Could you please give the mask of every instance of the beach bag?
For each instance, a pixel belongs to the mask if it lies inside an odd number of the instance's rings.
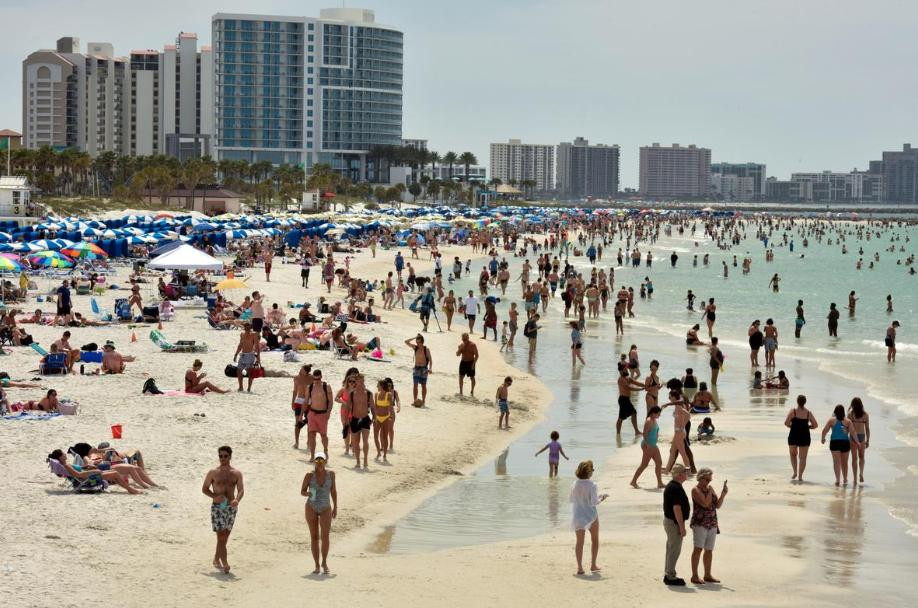
[[[151,378],[148,378],[143,385],[142,394],[149,394],[154,395],[163,394],[163,392],[156,387],[155,379]]]
[[[78,405],[76,402],[64,401],[60,401],[58,405],[58,411],[63,415],[76,415],[78,411]]]
[[[98,344],[96,343],[89,343],[87,344],[82,346],[80,350],[83,351],[93,352],[98,351]]]
[[[413,300],[409,306],[409,310],[413,313],[417,313],[418,311],[418,306],[420,302],[421,298],[422,297],[419,297],[414,300]]]
[[[298,356],[295,351],[291,350],[284,351],[283,358],[284,362],[297,362],[300,360]]]
[[[254,366],[249,373],[249,377],[253,379],[260,378],[265,376],[265,371],[263,367],[259,366]]]
[[[228,364],[224,369],[224,376],[231,378],[236,378],[238,370],[236,365]]]

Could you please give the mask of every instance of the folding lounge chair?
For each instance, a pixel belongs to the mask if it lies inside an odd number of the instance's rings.
[[[41,375],[67,374],[67,369],[66,363],[67,357],[67,353],[48,353],[45,357],[45,362],[41,364],[39,369]]]
[[[166,339],[161,332],[155,329],[150,331],[150,338],[163,352],[182,353],[198,353],[207,352],[208,348],[206,344],[173,344]]]
[[[92,312],[96,318],[100,321],[112,321],[112,315],[107,313],[102,313],[96,298],[92,297],[91,300],[91,308]]]
[[[68,481],[75,492],[80,493],[96,493],[101,492],[107,489],[109,484],[102,477],[101,472],[96,473],[92,473],[85,479],[78,479],[73,477],[61,463],[55,460],[50,460],[49,465],[53,474]]]

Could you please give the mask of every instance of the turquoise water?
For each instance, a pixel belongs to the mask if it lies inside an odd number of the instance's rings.
[[[496,459],[432,497],[384,533],[380,548],[395,552],[425,551],[530,536],[567,524],[569,514],[567,495],[572,466],[562,460],[562,480],[548,481],[546,454],[536,459],[533,454],[547,442],[550,430],[559,430],[563,447],[574,462],[588,457],[600,464],[614,449],[634,442],[630,430],[619,441],[614,434],[616,358],[634,341],[640,346],[643,369],[653,357],[662,361],[660,376],[665,381],[692,366],[704,381],[708,374],[705,350],[685,348],[684,333],[693,323],[700,323],[702,340],[708,341],[699,304],[712,296],[718,306],[714,331],[727,358],[719,385],[723,405],[783,418],[787,395],[734,398],[747,390],[751,378],[746,331],[752,320],[773,318],[779,331],[777,369],[786,369],[793,389],[806,386],[806,392],[832,393],[833,377],[868,385],[867,408],[876,417],[897,421],[895,431],[901,441],[918,446],[918,425],[910,418],[918,389],[902,380],[917,369],[918,357],[918,277],[908,275],[905,259],[916,252],[916,226],[880,228],[882,238],[857,240],[855,224],[836,224],[826,235],[835,245],[809,237],[809,246],[803,247],[799,221],[788,233],[788,246],[784,246],[783,229],[769,235],[775,261],[765,262],[765,246],[755,236],[755,227],[748,227],[742,243],[725,252],[697,233],[662,235],[650,248],[655,261],[649,269],[643,260],[649,245],[641,242],[642,261],[640,268],[618,267],[614,255],[620,243],[609,243],[597,267],[615,270],[615,290],[624,283],[637,289],[646,275],[654,282],[653,299],[635,298],[635,318],[626,320],[626,337],[615,339],[610,307],[598,321],[588,321],[584,351],[589,365],[572,370],[569,361],[569,332],[562,322],[560,298],[552,303],[542,321],[538,353],[530,363],[524,346],[506,357],[514,365],[537,376],[553,391],[554,401],[546,414],[546,421],[516,441]],[[918,525],[918,512],[913,504],[918,478],[913,467],[886,497],[891,513],[913,526]],[[897,364],[887,365],[883,337],[892,319],[900,320]],[[825,318],[831,301],[840,308],[839,339],[829,338]],[[803,299],[807,322],[799,340],[793,337],[796,300]],[[905,467],[916,460],[915,450],[898,444],[890,460]],[[859,296],[856,315],[850,317],[845,309],[851,289]],[[686,311],[685,294],[689,288],[698,296],[695,312]],[[776,271],[782,279],[780,293],[773,294],[767,283]],[[569,258],[587,278],[591,267],[585,258]],[[752,258],[751,272],[743,276],[741,266],[744,256]],[[885,295],[893,296],[894,314],[886,313]],[[509,257],[515,278],[522,260]],[[519,285],[513,284],[507,295],[519,299]],[[845,236],[848,254],[842,254],[838,236]],[[453,289],[467,288],[473,282],[463,278]],[[876,252],[881,256],[873,270],[867,269]],[[672,269],[669,257],[674,250],[680,258]],[[722,260],[728,263],[729,277],[723,278]],[[863,270],[854,270],[859,256],[864,259]],[[510,300],[508,296],[499,307],[502,316]],[[893,406],[895,412],[877,411],[881,406]],[[892,436],[876,445],[893,445]],[[709,266],[702,265],[703,254],[709,254]],[[643,396],[634,401],[641,412]],[[697,252],[698,267],[691,265]]]

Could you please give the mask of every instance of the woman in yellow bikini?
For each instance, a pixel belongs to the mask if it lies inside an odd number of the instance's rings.
[[[377,454],[376,458],[379,459],[381,454],[383,462],[388,462],[387,458],[390,428],[394,422],[393,415],[393,396],[389,389],[385,380],[380,380],[377,385],[377,391],[374,397],[372,409],[374,420],[374,439],[377,446]]]

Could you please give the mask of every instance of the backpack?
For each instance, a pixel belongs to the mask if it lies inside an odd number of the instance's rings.
[[[418,296],[414,301],[413,300],[409,306],[409,310],[413,313],[417,313],[418,311],[418,306],[421,300],[421,296]]]
[[[92,352],[98,351],[98,347],[97,343],[89,343],[87,344],[86,344],[81,347],[81,351],[85,351]]]
[[[149,394],[154,395],[163,394],[163,392],[156,387],[155,379],[151,378],[148,378],[143,385],[142,394]]]
[[[232,364],[227,364],[224,370],[224,376],[231,378],[237,378],[237,366]]]

